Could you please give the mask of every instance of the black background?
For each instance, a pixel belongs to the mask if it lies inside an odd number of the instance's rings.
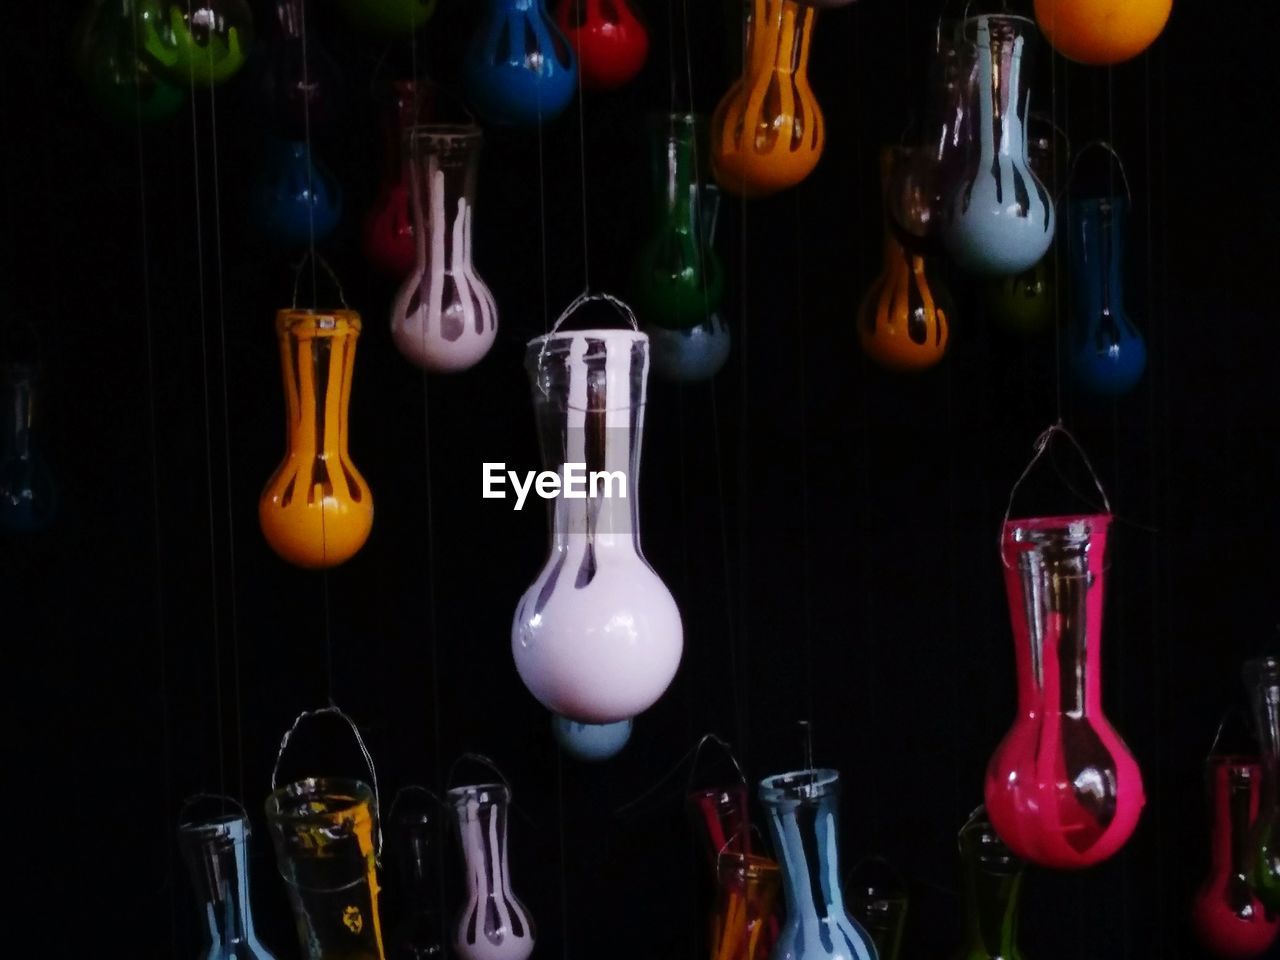
[[[338,128],[315,146],[346,189],[344,223],[322,247],[364,318],[351,410],[351,449],[377,500],[374,533],[358,557],[326,576],[286,567],[257,531],[256,498],[282,453],[281,397],[272,316],[287,299],[296,251],[271,248],[253,231],[246,204],[264,128],[249,74],[142,132],[101,120],[70,66],[67,45],[79,4],[16,4],[3,66],[2,320],[37,324],[44,362],[38,436],[59,485],[60,515],[43,535],[0,540],[0,622],[13,722],[11,826],[33,850],[8,869],[57,918],[53,956],[110,939],[135,956],[193,956],[198,920],[171,841],[182,798],[200,789],[242,796],[254,819],[254,901],[261,931],[282,959],[298,950],[260,815],[279,738],[297,712],[334,699],[357,719],[378,762],[384,797],[407,782],[438,786],[463,750],[494,757],[515,787],[514,886],[537,918],[540,956],[700,957],[703,866],[681,806],[687,768],[623,817],[614,812],[655,784],[705,731],[731,739],[750,779],[804,764],[798,720],[811,719],[815,759],[843,772],[845,864],[883,852],[912,883],[907,957],[944,957],[959,944],[954,833],[980,798],[984,763],[1013,716],[1012,650],[995,542],[1009,489],[1058,406],[1055,336],[1020,341],[992,327],[964,277],[951,276],[960,307],[947,360],[921,377],[889,375],[860,354],[853,321],[859,299],[880,265],[877,144],[898,138],[922,96],[938,4],[874,0],[818,18],[810,73],[830,128],[823,162],[798,190],[726,211],[720,237],[735,344],[730,364],[710,387],[651,383],[643,485],[644,549],[682,605],[687,647],[679,677],[615,762],[591,768],[558,756],[545,712],[520,685],[509,652],[510,615],[546,549],[542,511],[479,499],[481,461],[537,466],[522,348],[584,285],[581,192],[585,175],[591,286],[620,292],[646,227],[649,186],[643,117],[675,102],[711,112],[737,58],[720,3],[688,2],[693,57],[684,56],[681,3],[645,0],[654,48],[642,79],[621,94],[586,96],[582,169],[577,105],[542,132],[487,131],[474,258],[501,306],[499,342],[476,371],[426,379],[396,354],[385,323],[391,290],[361,263],[358,226],[381,177],[375,82],[407,69],[411,53],[361,38],[324,3],[312,2],[311,34],[341,65],[352,103]],[[1042,47],[1032,106],[1052,111],[1077,145],[1103,136],[1124,155],[1135,193],[1129,299],[1150,346],[1150,367],[1134,394],[1115,402],[1090,402],[1061,381],[1062,414],[1092,455],[1116,509],[1104,651],[1107,710],[1144,767],[1149,803],[1136,836],[1112,862],[1076,875],[1031,871],[1021,929],[1026,955],[1038,958],[1196,957],[1186,911],[1207,850],[1200,768],[1222,711],[1239,698],[1239,661],[1276,644],[1275,193],[1264,123],[1275,101],[1274,65],[1240,47],[1241,18],[1183,0],[1150,53],[1112,70],[1054,64]],[[445,0],[413,54],[448,87],[480,4]],[[359,758],[338,726],[309,727],[287,772],[360,774]],[[1085,509],[1048,466],[1029,485],[1021,511]],[[451,918],[461,879],[445,834],[445,893]],[[1058,466],[1078,490],[1088,481],[1063,452]],[[698,780],[725,774],[712,752]]]

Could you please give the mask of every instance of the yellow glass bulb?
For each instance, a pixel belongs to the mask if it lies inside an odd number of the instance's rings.
[[[302,309],[279,310],[276,325],[280,346],[286,404],[288,449],[281,464],[268,482],[259,502],[260,523],[265,539],[284,560],[304,568],[334,567],[352,557],[367,540],[373,521],[373,500],[367,484],[348,454],[348,411],[357,337],[362,329],[359,314],[349,309],[321,312]]]
[[[753,0],[744,73],[719,103],[712,121],[712,167],[717,181],[724,190],[746,196],[766,195],[795,186],[811,173],[821,156],[825,140],[825,127],[821,110],[810,87],[807,72],[815,8],[792,0]]]

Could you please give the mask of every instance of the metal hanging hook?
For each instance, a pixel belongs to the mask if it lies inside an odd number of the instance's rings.
[[[325,258],[311,251],[307,251],[294,266],[295,276],[291,305],[293,309],[297,309],[298,292],[303,269],[309,260],[314,259],[324,270],[332,282],[338,294],[339,301],[343,309],[350,309],[345,297],[344,289],[334,270]],[[318,305],[313,303],[311,308],[312,312],[318,309]]]

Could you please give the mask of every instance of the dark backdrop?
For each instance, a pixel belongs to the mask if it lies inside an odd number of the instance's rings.
[[[499,343],[476,371],[425,380],[393,350],[385,320],[390,292],[360,261],[357,228],[379,181],[377,114],[369,87],[409,59],[353,34],[324,3],[313,3],[312,34],[341,63],[354,103],[337,133],[315,145],[347,190],[344,223],[323,248],[364,317],[352,404],[351,448],[377,499],[375,531],[359,556],[325,577],[277,561],[257,531],[256,498],[284,448],[273,312],[286,302],[295,252],[270,248],[252,230],[245,207],[262,133],[250,84],[238,81],[141,133],[100,120],[70,69],[66,49],[78,4],[22,4],[5,32],[2,319],[36,323],[45,360],[38,430],[62,497],[56,525],[40,536],[0,542],[3,641],[14,721],[12,828],[33,850],[9,867],[59,923],[53,955],[110,938],[136,956],[192,956],[198,920],[171,839],[181,799],[200,789],[241,795],[254,816],[254,898],[260,926],[283,958],[297,950],[260,813],[279,736],[297,712],[335,698],[364,728],[387,793],[408,782],[436,786],[464,750],[491,755],[511,778],[522,813],[511,825],[515,884],[540,926],[539,956],[699,957],[702,867],[681,807],[685,770],[624,817],[614,811],[653,785],[708,730],[732,740],[750,779],[803,764],[798,720],[811,720],[816,760],[843,772],[845,862],[883,852],[912,882],[908,957],[944,957],[959,941],[954,833],[980,798],[984,763],[1013,715],[1012,649],[995,540],[1009,488],[1057,407],[1055,336],[1014,340],[992,327],[964,277],[950,277],[960,305],[946,362],[921,377],[890,376],[865,360],[856,344],[854,310],[880,263],[876,145],[898,137],[922,96],[937,4],[872,0],[818,19],[811,75],[831,127],[824,160],[799,190],[727,210],[720,241],[729,272],[734,356],[712,386],[651,385],[643,487],[644,548],[686,615],[686,653],[678,679],[615,762],[590,768],[558,757],[546,715],[521,686],[509,656],[510,613],[546,549],[542,512],[479,499],[480,462],[537,465],[521,348],[584,285],[580,192],[585,174],[592,285],[620,291],[646,226],[648,187],[643,116],[672,102],[668,4],[648,0],[655,49],[641,81],[621,94],[585,99],[585,171],[581,168],[577,107],[537,135],[489,130],[481,173],[475,259],[502,309]],[[1112,862],[1078,875],[1030,874],[1022,937],[1035,958],[1194,957],[1186,906],[1206,860],[1200,768],[1221,712],[1238,697],[1240,659],[1276,643],[1275,297],[1269,296],[1276,210],[1265,132],[1252,127],[1276,93],[1272,65],[1240,51],[1238,18],[1180,1],[1165,36],[1147,56],[1110,71],[1039,62],[1033,105],[1052,110],[1076,143],[1105,136],[1124,154],[1135,189],[1130,296],[1152,354],[1144,381],[1124,400],[1096,404],[1062,384],[1063,415],[1092,455],[1121,518],[1113,540],[1104,655],[1107,709],[1143,765],[1150,800],[1136,837]],[[720,5],[692,0],[692,104],[709,113],[729,80],[734,53]],[[478,4],[446,1],[415,52],[440,82],[456,85],[459,52]],[[339,729],[317,724],[303,743],[297,769],[359,774],[359,759]],[[1048,467],[1022,501],[1026,511],[1081,507]],[[675,100],[684,106],[691,85],[677,31]],[[452,916],[460,880],[446,834],[446,896]],[[1060,456],[1061,472],[1080,488],[1079,469]]]

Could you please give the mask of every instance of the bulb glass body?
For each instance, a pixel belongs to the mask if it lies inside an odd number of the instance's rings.
[[[262,232],[273,241],[282,245],[300,248],[325,239],[333,232],[341,219],[343,200],[340,184],[314,157],[305,142],[270,138],[265,143],[260,169],[251,190],[250,198],[252,218]]]
[[[899,960],[909,904],[908,892],[902,880],[887,862],[879,858],[867,858],[855,865],[845,881],[845,890],[851,914],[870,935],[876,946],[877,960]]]
[[[1005,523],[1002,545],[1006,587],[1014,636],[1018,687],[1018,717],[990,760],[986,776],[986,809],[1001,839],[1022,859],[1056,869],[1079,869],[1110,858],[1133,835],[1145,801],[1140,769],[1102,709],[1101,647],[1106,551],[1110,514],[1014,520]]]
[[[1249,843],[1249,875],[1255,893],[1262,904],[1273,913],[1280,913],[1280,657],[1270,656],[1247,662],[1244,677],[1253,711],[1263,764],[1263,786],[1259,810]]]
[[[648,366],[648,338],[630,330],[592,330],[552,333],[529,342],[526,355],[545,470],[566,476],[566,464],[577,464],[598,482],[582,485],[583,498],[556,495],[549,503],[551,544],[547,561],[516,607],[512,630],[512,649],[519,675],[531,692],[547,709],[582,723],[610,724],[637,716],[659,699],[675,675],[684,648],[681,618],[671,593],[642,555],[638,513],[638,484]]]
[[[1111,65],[1131,59],[1145,51],[1163,32],[1172,10],[1172,0],[1035,0],[1034,7],[1037,22],[1051,45],[1061,54],[1071,60],[1090,65]]]
[[[383,177],[375,203],[366,216],[362,232],[363,251],[368,261],[388,278],[402,282],[417,264],[417,249],[414,230],[414,211],[410,196],[410,189],[407,134],[412,127],[427,123],[434,110],[434,95],[431,88],[409,80],[401,80],[392,84],[392,101],[384,122],[386,145]]]
[[[798,185],[812,172],[820,159],[825,141],[825,122],[808,80],[808,63],[816,10],[792,0],[752,0],[743,75],[722,98],[712,118],[711,153],[714,176],[722,189],[737,195],[756,196],[769,194]]]
[[[1025,123],[1031,101],[1025,61],[1028,45],[1035,37],[1034,23],[1018,16],[979,16],[965,22],[961,74],[969,95],[969,115],[965,124],[965,167],[948,190],[947,217],[942,236],[948,252],[962,267],[974,273],[999,276],[1020,273],[1033,267],[1046,253],[1054,236],[1055,214],[1052,198],[1029,164]]]
[[[792,772],[769,777],[760,782],[758,794],[766,813],[770,835],[782,869],[786,917],[771,955],[772,960],[876,960],[875,947],[869,935],[849,914],[845,905],[838,860],[838,810],[839,772],[819,769]]]
[[[1019,902],[1025,866],[1004,844],[990,822],[980,811],[962,829],[958,838],[962,870],[964,918],[964,943],[955,960],[1024,960],[1017,943]]]
[[[1209,873],[1192,900],[1192,925],[1199,943],[1212,955],[1230,960],[1246,960],[1264,955],[1280,933],[1280,917],[1266,909],[1254,894],[1249,881],[1249,843],[1252,827],[1257,821],[1262,798],[1263,766],[1256,757],[1212,756],[1206,762],[1206,776],[1211,816]]]
[[[385,960],[378,905],[379,893],[375,836],[378,813],[373,793],[366,784],[353,780],[324,778],[299,780],[275,790],[266,801],[267,822],[273,839],[279,872],[285,882],[298,932],[303,960]]]
[[[280,347],[286,406],[287,451],[281,464],[268,482],[259,501],[260,526],[267,541],[281,558],[297,566],[316,569],[336,566],[353,556],[367,541],[373,522],[373,499],[367,484],[348,453],[348,414],[357,340],[362,325],[358,314],[349,310],[322,312],[286,308],[278,313],[276,326]]]
[[[1068,253],[1072,278],[1073,320],[1070,361],[1073,378],[1089,393],[1107,397],[1123,395],[1134,388],[1145,370],[1147,353],[1144,339],[1132,321],[1125,303],[1123,256],[1129,214],[1127,200],[1121,197],[1074,199],[1070,207]]]
[[[178,846],[187,865],[205,927],[205,944],[199,960],[276,960],[256,936],[251,907],[247,847],[250,826],[244,816],[227,816],[216,819],[182,824],[178,830]]]
[[[436,373],[453,373],[471,368],[489,352],[497,333],[497,306],[485,282],[478,276],[472,262],[472,224],[481,134],[479,127],[414,126],[405,134],[409,159],[409,189],[416,251],[414,266],[397,293],[392,306],[391,325],[393,339],[401,353],[418,366]]]
[[[395,842],[395,856],[399,869],[402,906],[402,917],[389,936],[389,960],[439,960],[444,956],[441,929],[436,909],[438,901],[434,887],[434,856],[435,808],[433,796],[429,807],[423,802],[391,804],[397,812],[391,825]],[[413,794],[403,793],[400,798],[409,799]]]
[[[583,724],[558,715],[552,715],[553,736],[564,752],[575,759],[584,762],[601,762],[612,758],[622,751],[631,737],[634,721],[629,719],[609,724]]]
[[[171,117],[185,101],[185,89],[164,79],[140,56],[136,0],[90,0],[78,25],[74,39],[76,64],[86,84],[108,114],[122,123],[153,122]]]
[[[577,61],[566,39],[547,13],[544,0],[482,0],[485,15],[466,52],[463,70],[463,82],[468,97],[479,116],[486,122],[505,126],[532,127],[551,121],[566,109],[576,90],[578,79]]]
[[[858,316],[858,333],[864,352],[879,364],[891,369],[904,372],[926,369],[940,361],[945,354],[949,338],[951,313],[950,298],[925,257],[904,247],[888,213],[895,166],[910,164],[913,153],[886,147],[882,153],[882,184],[885,194],[884,267],[862,301]]]
[[[142,57],[165,79],[178,86],[211,86],[225,82],[239,72],[248,57],[253,42],[254,28],[252,12],[246,0],[138,0],[138,34]]]
[[[3,420],[0,424],[0,529],[16,532],[34,532],[45,529],[53,518],[56,508],[56,495],[52,476],[34,441],[34,414],[36,406],[36,368],[26,363],[6,363],[0,367],[0,384],[5,392]]]
[[[613,90],[626,85],[639,74],[648,56],[650,41],[647,27],[629,0],[559,0],[556,10],[556,19],[570,46],[577,53],[581,82],[585,90]]]
[[[508,815],[511,795],[505,785],[483,784],[453,788],[447,795],[455,814],[464,863],[465,900],[456,924],[453,943],[456,954],[464,960],[527,960],[534,950],[535,932],[527,910],[512,891],[508,855]]]

